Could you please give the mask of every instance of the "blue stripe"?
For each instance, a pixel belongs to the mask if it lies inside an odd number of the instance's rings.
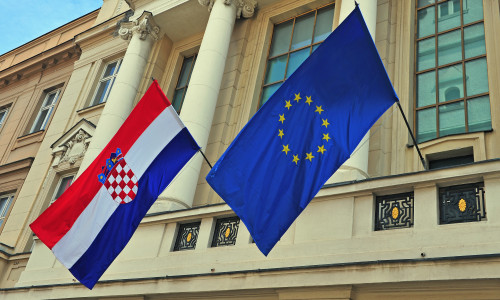
[[[129,203],[120,205],[110,218],[89,248],[73,266],[70,271],[80,282],[91,290],[105,271],[127,244],[143,218],[156,199],[193,155],[198,151],[199,147],[185,127],[162,151],[153,161],[138,182],[138,192],[134,200]]]

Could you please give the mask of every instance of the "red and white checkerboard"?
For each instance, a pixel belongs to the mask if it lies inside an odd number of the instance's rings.
[[[135,197],[137,193],[138,187],[137,183],[138,181],[134,173],[126,163],[124,159],[120,159],[116,164],[110,172],[104,184],[108,191],[111,195],[114,201],[122,204],[131,202]]]

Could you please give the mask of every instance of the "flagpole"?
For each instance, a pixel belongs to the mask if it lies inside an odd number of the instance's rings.
[[[401,106],[399,101],[396,101],[397,104],[402,115],[406,125],[408,129],[412,139],[415,147],[416,147],[418,153],[423,166],[426,171],[427,169],[426,164],[424,159],[422,155],[417,142],[411,129],[407,119],[403,110]]]

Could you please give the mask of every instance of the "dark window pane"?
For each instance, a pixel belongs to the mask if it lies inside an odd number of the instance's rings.
[[[42,106],[43,107],[45,107],[51,105],[55,102],[56,98],[55,100],[57,92],[53,93],[48,94]]]
[[[178,82],[176,88],[187,86],[188,80],[194,59],[194,57],[188,57],[190,58],[185,58],[183,63]]]
[[[485,201],[484,185],[482,182],[473,184],[453,186],[441,188],[439,190],[440,214],[440,224],[444,224],[468,222],[480,221],[485,219],[486,215],[484,203]]]
[[[421,71],[427,69],[435,67],[435,38],[430,38],[418,42],[417,47],[417,71]]]
[[[426,109],[417,111],[417,142],[422,142],[436,138],[436,108],[430,108]]]
[[[438,36],[438,61],[439,65],[444,65],[453,62],[458,61],[462,59],[462,51],[461,30],[456,30],[451,32],[444,34]]]
[[[471,99],[467,101],[468,117],[468,121],[469,131],[473,132],[476,131],[484,131],[492,129],[491,122],[491,116],[490,107],[489,96],[482,96],[477,98]]]
[[[312,38],[314,25],[315,13],[310,13],[310,14],[300,17],[296,19],[293,34],[292,42],[290,50],[298,49],[311,44],[312,42]]]
[[[463,83],[462,64],[458,64],[452,66],[440,69],[438,73],[439,95],[439,102],[443,102],[463,97]],[[450,92],[454,89],[458,89],[460,93]],[[446,98],[448,97],[455,96],[452,98]],[[449,89],[452,88],[452,90]]]
[[[465,122],[464,105],[463,100],[459,102],[439,106],[439,135],[443,136],[465,132]]]
[[[118,62],[115,62],[108,64],[106,68],[105,72],[103,76],[103,78],[113,75]]]
[[[418,11],[417,15],[418,23],[418,38],[424,37],[435,33],[435,22],[434,24],[435,16],[435,7],[433,6],[422,10]]]
[[[421,107],[432,104],[436,104],[436,82],[435,71],[430,71],[432,72],[428,72],[421,74],[417,75],[417,107]]]
[[[269,56],[271,57],[287,52],[289,49],[292,31],[293,24],[293,20],[287,22],[279,24],[274,27],[273,37],[271,45],[271,48]]]
[[[265,80],[265,84],[266,84],[282,80],[284,80],[287,60],[287,55],[283,55],[272,59],[268,61],[266,75]]]
[[[488,80],[487,69],[486,58],[476,59],[477,60],[470,61],[465,64],[466,72],[466,77],[467,95],[470,96],[488,92],[489,88],[488,87]]]
[[[9,203],[10,196],[6,196],[8,197],[2,196],[4,197],[0,197],[0,217],[4,217],[6,213],[7,209],[6,209]]]
[[[464,21],[464,25],[483,19],[483,8],[482,4],[483,0],[463,0],[464,2],[464,10],[463,15]]]
[[[438,22],[438,31],[441,32],[455,27],[459,27],[461,22],[460,17],[460,0],[452,0],[439,4],[438,5],[438,13],[439,17]],[[457,10],[458,7],[458,12]]]
[[[93,104],[99,104],[105,102],[106,92],[111,81],[112,80],[105,80],[107,81],[100,82],[99,85]]]
[[[313,43],[319,42],[324,40],[331,33],[333,24],[334,9],[333,5],[318,11],[316,23],[314,32],[314,36]]]
[[[302,63],[308,57],[310,52],[310,48],[306,48],[290,54],[286,77],[288,78]]]
[[[464,28],[464,37],[465,59],[485,54],[486,53],[485,44],[485,37],[484,26],[483,22],[478,24],[474,25]]]
[[[269,86],[263,88],[261,100],[261,106],[269,100],[269,99],[276,90],[280,87],[282,83],[279,83]]]
[[[55,196],[54,199],[54,201],[58,199],[69,187],[71,184],[73,180],[73,176],[69,176],[62,178],[62,179],[59,186]]]
[[[200,221],[195,223],[185,224],[181,224],[178,232],[176,242],[174,247],[174,251],[191,250],[195,249],[198,235],[199,233]]]

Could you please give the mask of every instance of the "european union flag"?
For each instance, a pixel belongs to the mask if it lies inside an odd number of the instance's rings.
[[[353,11],[307,60],[294,72],[252,118],[238,135],[207,176],[207,181],[243,221],[261,252],[267,255],[277,242],[335,171],[346,161],[367,132],[382,114],[398,100],[358,6]]]

